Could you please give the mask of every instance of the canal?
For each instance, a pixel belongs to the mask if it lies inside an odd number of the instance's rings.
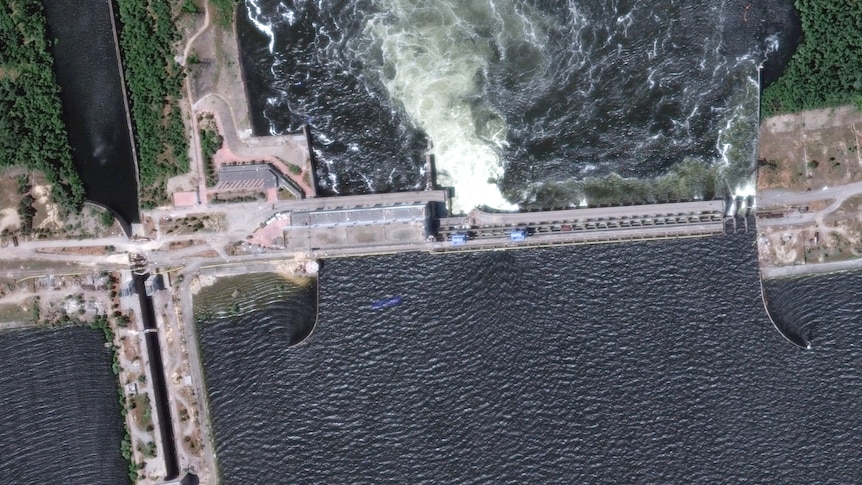
[[[67,128],[75,165],[83,182],[87,200],[108,208],[126,224],[139,222],[136,167],[117,48],[115,42],[111,3],[106,0],[44,0],[48,39],[52,40],[51,52],[54,58],[54,67],[63,107],[63,120]]]

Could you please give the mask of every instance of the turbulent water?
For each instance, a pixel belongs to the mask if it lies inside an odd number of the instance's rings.
[[[320,320],[308,342],[288,349],[293,315],[308,312],[303,304],[258,312],[256,320],[213,321],[200,326],[220,468],[226,483],[626,483],[853,483],[862,473],[859,433],[862,351],[858,345],[860,303],[841,288],[858,287],[859,276],[785,282],[776,291],[795,304],[794,315],[816,320],[810,333],[813,349],[805,352],[785,341],[771,326],[761,304],[752,233],[698,240],[442,256],[412,255],[326,261],[320,277]],[[403,305],[375,312],[370,302],[389,295],[402,295]]]
[[[624,177],[655,178],[672,173],[672,167],[687,160],[696,162],[706,174],[681,178],[682,194],[645,193],[645,199],[708,197],[716,190],[726,192],[747,184],[754,162],[757,107],[757,66],[765,62],[769,81],[795,47],[798,28],[790,0],[771,0],[766,2],[589,0],[547,1],[486,0],[468,1],[363,0],[311,1],[246,0],[239,14],[239,32],[255,130],[260,133],[279,133],[298,129],[303,122],[312,124],[324,189],[339,193],[378,191],[422,187],[426,136],[434,145],[439,184],[454,186],[458,210],[480,205],[509,209],[513,203],[567,205],[587,202],[597,194],[582,181],[615,173]]]
[[[117,398],[117,379],[111,371],[111,351],[104,346],[102,333],[85,328],[68,328],[60,330],[16,330],[0,332],[0,457],[0,484],[128,484],[126,464],[120,453],[120,442],[123,436],[123,423]]]

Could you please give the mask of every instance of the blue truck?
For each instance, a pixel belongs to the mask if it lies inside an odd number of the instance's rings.
[[[450,236],[450,243],[453,245],[462,245],[466,244],[468,238],[467,234],[463,233],[455,233]]]
[[[510,239],[514,242],[521,241],[525,240],[527,236],[527,232],[526,229],[515,229],[510,232]]]

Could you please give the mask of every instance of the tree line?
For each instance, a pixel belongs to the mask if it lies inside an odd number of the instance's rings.
[[[151,208],[167,200],[166,183],[169,177],[189,172],[188,143],[179,103],[183,80],[182,67],[174,61],[173,47],[179,41],[170,2],[166,0],[118,0],[121,25],[120,38],[125,74],[131,100],[131,113],[136,133],[135,140],[138,151],[138,164],[140,179],[141,207]]]
[[[0,0],[0,112],[4,113],[0,119],[0,166],[20,166],[43,172],[52,186],[51,196],[63,213],[80,211],[84,198],[83,184],[73,164],[66,128],[62,120],[62,108],[53,68],[53,59],[48,50],[50,45],[46,37],[46,22],[43,8],[40,0]]]
[[[862,108],[862,28],[862,2],[843,0],[796,0],[795,5],[800,17],[803,35],[800,44],[781,77],[764,91],[761,100],[761,109],[764,117],[782,113],[849,104]]]

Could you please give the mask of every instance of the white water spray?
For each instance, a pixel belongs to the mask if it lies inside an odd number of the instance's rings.
[[[506,55],[506,46],[517,45],[540,46],[542,34],[536,22],[513,2],[470,2],[468,6],[453,0],[423,5],[410,0],[381,0],[380,10],[385,13],[371,18],[364,31],[370,49],[382,54],[382,79],[391,97],[403,106],[407,114],[432,140],[438,175],[438,185],[455,187],[454,211],[465,211],[481,205],[503,210],[511,210],[516,208],[504,199],[496,183],[505,173],[500,154],[506,143],[507,127],[504,117],[482,101],[482,82],[492,57]]]
[[[275,39],[273,29],[273,27],[269,21],[264,19],[263,16],[262,10],[257,0],[249,0],[247,3],[249,10],[249,19],[261,33],[267,36],[269,40],[268,45],[268,51],[272,54],[274,50]]]

